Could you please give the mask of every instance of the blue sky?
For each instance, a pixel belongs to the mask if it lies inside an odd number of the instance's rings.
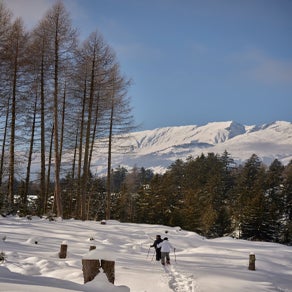
[[[169,126],[190,125],[201,125],[209,122],[234,120],[246,125],[263,124],[278,120],[292,121],[292,0],[286,0],[74,0],[63,0],[72,17],[73,25],[79,29],[81,39],[86,38],[91,32],[98,30],[116,53],[122,72],[134,81],[128,93],[132,98],[133,114],[137,124],[141,124],[140,130]],[[36,23],[53,4],[54,0],[3,0],[16,16],[21,16],[28,27]]]

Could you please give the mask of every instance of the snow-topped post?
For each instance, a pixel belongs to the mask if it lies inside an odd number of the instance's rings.
[[[114,284],[115,276],[115,260],[113,254],[108,252],[96,249],[92,249],[83,257],[82,262],[82,267],[84,278],[84,283],[93,280],[96,275],[100,272],[100,268],[102,268],[108,279],[110,283]]]
[[[67,242],[64,241],[64,243],[63,241],[60,247],[59,258],[66,258],[67,254],[67,246],[68,248]]]
[[[255,262],[256,260],[255,255],[254,253],[250,253],[249,258],[249,268],[247,269],[251,270],[255,270]]]

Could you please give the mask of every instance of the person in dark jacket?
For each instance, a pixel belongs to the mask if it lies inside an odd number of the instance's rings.
[[[162,242],[164,240],[162,240],[160,235],[158,235],[157,234],[156,239],[152,245],[150,245],[150,247],[154,247],[156,252],[156,259],[158,262],[161,258],[161,249],[162,248],[158,247],[158,244]]]

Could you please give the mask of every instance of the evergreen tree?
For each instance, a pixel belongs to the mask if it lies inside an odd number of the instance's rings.
[[[274,241],[279,241],[283,230],[283,222],[284,208],[285,204],[283,194],[283,176],[284,166],[276,159],[270,164],[268,171],[267,169],[266,188],[267,186],[266,195],[267,206],[268,210],[269,226],[270,235],[268,239]]]
[[[283,229],[281,233],[281,242],[292,245],[292,161],[290,161],[290,162],[285,168],[283,174],[283,212],[282,223]]]
[[[237,203],[238,207],[238,218],[241,228],[241,237],[247,239],[251,239],[264,240],[271,237],[271,234],[269,228],[269,223],[270,219],[268,215],[269,211],[269,206],[266,198],[265,187],[265,170],[257,155],[253,154],[250,159],[248,159],[243,168],[239,178],[237,190],[238,192],[238,199]]]
[[[115,193],[119,192],[122,190],[122,186],[125,181],[127,173],[128,173],[127,169],[123,167],[119,166],[119,167],[115,169],[112,173],[112,177],[111,181],[112,185],[112,191]]]

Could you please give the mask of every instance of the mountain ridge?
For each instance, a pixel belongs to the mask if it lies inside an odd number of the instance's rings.
[[[113,146],[112,165],[112,169],[121,166],[128,168],[139,167],[149,168],[158,173],[163,173],[175,160],[179,159],[186,160],[187,157],[194,157],[212,152],[216,154],[221,154],[226,150],[231,156],[237,164],[241,164],[255,153],[268,166],[275,158],[287,165],[292,158],[292,123],[284,121],[276,121],[268,124],[256,125],[243,125],[234,121],[225,121],[221,122],[211,122],[204,125],[194,125],[166,127],[134,132],[131,133],[121,139],[116,139]],[[93,157],[93,165],[92,169],[93,173],[99,174],[105,170],[107,165],[106,150],[102,141],[96,141],[97,152]]]

